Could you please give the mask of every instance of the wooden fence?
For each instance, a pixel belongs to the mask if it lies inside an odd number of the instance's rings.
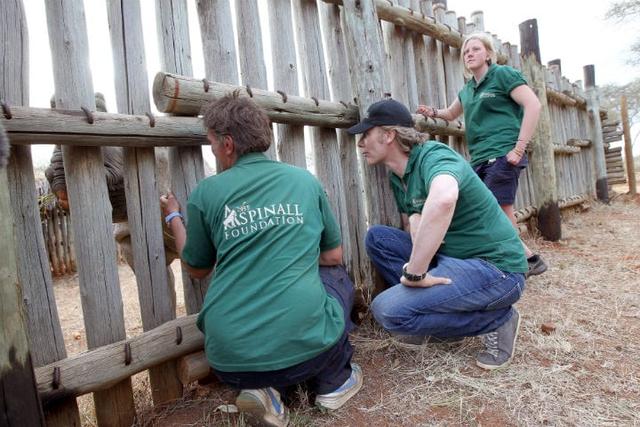
[[[418,103],[443,107],[452,102],[463,83],[460,49],[464,34],[484,30],[482,11],[474,13],[468,20],[429,0],[324,0],[269,0],[268,28],[262,28],[256,0],[197,0],[198,21],[204,49],[205,76],[192,76],[186,0],[155,0],[162,71],[155,79],[153,98],[163,116],[151,116],[139,1],[107,0],[115,70],[118,114],[97,113],[88,63],[88,44],[82,2],[63,0],[45,2],[54,73],[56,110],[30,108],[28,97],[27,31],[21,0],[0,3],[0,41],[2,120],[14,147],[7,178],[16,234],[17,272],[26,304],[26,321],[38,389],[49,426],[80,425],[75,396],[93,392],[98,425],[132,425],[135,414],[130,375],[148,369],[155,404],[182,396],[182,384],[201,374],[183,375],[177,359],[202,348],[203,338],[193,324],[208,285],[182,275],[188,316],[177,318],[166,271],[155,172],[154,147],[169,146],[172,187],[182,205],[203,174],[201,144],[206,144],[200,119],[193,117],[205,102],[235,88],[264,107],[278,128],[270,156],[306,168],[307,153],[313,156],[316,175],[322,181],[342,229],[346,265],[358,286],[372,286],[371,267],[362,246],[367,224],[400,222],[383,167],[362,167],[353,138],[343,130],[357,121],[371,103],[389,95],[415,109]],[[606,197],[606,172],[599,109],[592,69],[586,69],[585,87],[562,78],[559,61],[543,68],[537,43],[537,26],[534,20],[520,24],[522,51],[515,45],[495,39],[500,61],[522,69],[544,106],[539,128],[531,147],[530,166],[523,175],[516,203],[521,222],[537,215],[540,230],[546,238],[560,238],[559,209],[599,196]],[[89,352],[66,357],[49,268],[36,205],[29,144],[62,144],[74,221],[72,227]],[[126,337],[108,199],[99,146],[125,146],[127,200],[144,334]],[[463,123],[416,117],[416,127],[466,154]],[[273,57],[267,62],[263,55],[261,34],[270,31]],[[274,90],[267,88],[266,64],[273,66]],[[232,5],[238,18],[235,35],[232,26]],[[2,234],[3,246],[12,241]]]

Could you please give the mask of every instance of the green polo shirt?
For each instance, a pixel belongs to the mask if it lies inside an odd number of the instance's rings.
[[[526,272],[528,267],[522,244],[513,226],[498,204],[495,198],[474,172],[468,162],[452,149],[436,141],[428,141],[412,148],[403,177],[399,177],[393,173],[390,174],[391,185],[399,211],[408,215],[421,212],[433,180],[438,175],[449,175],[455,178],[459,187],[459,194],[452,219],[438,252],[448,256],[460,259],[479,258],[489,262],[505,272]]]
[[[339,247],[341,241],[339,229],[323,189],[315,177],[305,170],[270,160],[260,153],[251,153],[241,157],[230,169],[201,181],[189,197],[188,206],[187,242],[182,254],[183,261],[196,268],[216,267],[196,324],[205,335],[205,350],[209,362],[215,369],[226,372],[271,371],[286,368],[313,358],[334,345],[341,336],[345,327],[343,311],[338,301],[327,294],[319,276],[319,252]]]
[[[485,75],[477,84],[473,77],[464,85],[458,95],[463,108],[467,141],[472,167],[484,161],[506,155],[515,145],[519,135],[523,114],[523,108],[513,100],[510,95],[511,91],[521,85],[528,84],[519,71],[511,67],[492,64]]]

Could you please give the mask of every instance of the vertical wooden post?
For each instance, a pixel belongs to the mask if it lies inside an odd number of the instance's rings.
[[[301,69],[303,76],[303,89],[305,96],[321,99],[327,99],[331,98],[326,76],[326,68],[320,30],[318,8],[315,0],[293,0],[292,5],[297,27],[298,41],[298,49]],[[341,162],[335,129],[327,128],[311,127],[310,131],[316,171],[317,176],[322,182],[342,230],[343,259],[346,265],[351,265],[353,254],[348,215],[346,208],[346,199],[341,168]]]
[[[471,19],[474,26],[473,29],[477,32],[483,32],[485,31],[484,22],[484,16],[482,11],[475,11],[471,13]]]
[[[237,31],[238,45],[240,53],[239,57],[240,69],[240,76],[242,84],[262,89],[268,89],[266,68],[264,57],[262,39],[262,34],[257,0],[236,0],[235,3]],[[265,153],[268,157],[275,160],[277,158],[275,145],[273,142]]]
[[[441,53],[441,42],[429,37],[425,37],[427,52],[427,60],[431,71],[429,76],[431,92],[427,104],[438,107],[443,108],[447,107],[446,92],[445,73],[443,59]],[[432,0],[420,0],[421,12],[426,16],[435,22]]]
[[[532,175],[536,205],[538,209],[538,228],[542,236],[547,240],[556,241],[561,238],[561,220],[557,194],[553,144],[551,138],[551,128],[549,108],[547,101],[545,76],[544,71],[539,61],[540,55],[538,39],[537,22],[534,18],[523,22],[519,26],[522,51],[522,70],[533,90],[536,94],[542,106],[536,131],[531,142],[531,158],[530,167]]]
[[[16,258],[11,203],[9,196],[7,174],[4,163],[7,159],[0,159],[0,249],[2,253],[0,260],[0,425],[9,427],[28,426],[45,426],[44,418],[35,382],[32,360],[27,339],[27,332]],[[9,144],[2,124],[0,121],[0,146],[5,146]],[[7,24],[4,20],[0,18],[0,23]],[[20,10],[22,5],[18,4]],[[3,12],[1,16],[6,16]]]
[[[606,165],[602,132],[602,125],[600,115],[600,107],[595,80],[595,70],[594,65],[587,65],[583,67],[587,102],[587,109],[592,123],[591,130],[591,138],[593,142],[595,164],[596,186],[596,192],[598,200],[608,203],[609,199],[608,192]]]
[[[341,22],[339,6],[319,2],[321,26],[325,29],[323,33],[327,54],[328,79],[331,91],[332,100],[336,102],[349,100],[352,96],[352,91],[350,81],[344,77],[349,73]],[[337,134],[342,176],[343,181],[346,207],[346,212],[365,213],[362,183],[359,171],[357,149],[354,136],[350,135],[343,129],[338,129]],[[347,266],[357,286],[362,287],[369,286],[372,282],[372,265],[369,260],[363,244],[367,230],[365,216],[361,214],[347,216],[351,246],[352,264]]]
[[[407,93],[407,100],[406,105],[410,111],[416,111],[418,104],[418,95],[414,47],[413,38],[413,31],[406,29],[402,29],[401,35],[402,37],[402,57],[404,65],[404,74],[397,76],[391,76],[397,78],[404,79]],[[397,0],[398,5],[406,8],[411,9],[411,0]]]
[[[384,56],[384,50],[381,36],[378,30],[378,18],[373,0],[343,0],[343,23],[352,88],[359,107],[360,117],[366,117],[368,107],[373,103],[382,99],[385,91]],[[400,219],[390,187],[386,170],[383,165],[368,166],[361,158],[367,215],[370,224],[383,224],[400,226]]]
[[[433,63],[427,52],[427,41],[431,38],[413,31],[413,47],[415,58],[414,62],[416,67],[415,73],[416,77],[416,84],[418,100],[418,104],[433,105],[439,105],[437,99],[436,90],[432,85],[432,74],[435,74]],[[411,0],[411,8],[417,12],[421,11],[421,0]]]
[[[637,188],[634,161],[632,149],[632,141],[630,131],[629,116],[628,112],[627,99],[624,94],[621,98],[621,119],[623,127],[625,160],[626,164],[627,180],[629,187],[629,194],[633,195],[637,195]]]
[[[386,64],[391,85],[391,97],[407,106],[409,98],[409,93],[405,76],[405,67],[403,54],[404,44],[403,35],[404,37],[404,30],[402,26],[397,26],[393,23],[388,21],[382,21],[381,24],[384,40]]]
[[[175,291],[168,278],[163,238],[162,221],[158,200],[159,192],[157,187],[155,155],[153,148],[124,148],[124,166],[128,223],[131,236],[135,274],[137,282],[143,329],[149,330],[175,318]],[[119,0],[108,0],[109,26],[113,52],[117,104],[119,113],[143,115],[150,112],[148,85],[140,5],[138,0],[123,2]],[[170,361],[149,370],[153,400],[156,405],[182,397],[182,385],[177,377],[176,362]]]
[[[298,78],[298,69],[295,49],[293,23],[291,5],[290,1],[274,0],[268,1],[270,35],[272,51],[272,67],[274,78],[274,88],[286,95],[299,95]],[[278,157],[281,161],[306,169],[306,160],[304,134],[304,126],[294,125],[276,124],[277,134],[276,146]],[[283,95],[283,103],[286,100]]]
[[[161,52],[161,62],[163,71],[188,76],[192,76],[191,52],[190,47],[186,0],[156,0],[156,16],[159,45]],[[169,148],[169,159],[171,174],[171,186],[174,193],[183,208],[186,222],[186,203],[189,195],[204,176],[204,166],[201,146],[192,147],[175,147]],[[182,273],[186,310],[188,314],[198,313],[202,306],[208,285],[208,278],[200,280],[192,279],[184,268]]]
[[[111,212],[105,179],[102,154],[99,148],[64,146],[63,151],[66,179],[70,205],[74,213],[73,230],[77,251],[82,304],[89,349],[126,339],[122,299],[119,283],[115,244],[112,234]],[[82,2],[60,0],[46,2],[48,29],[52,55],[55,87],[55,103],[58,108],[79,110],[82,106],[95,111],[95,100],[89,64],[87,31]],[[135,417],[131,380],[127,379],[106,390],[94,393],[98,425],[121,426],[131,426]]]

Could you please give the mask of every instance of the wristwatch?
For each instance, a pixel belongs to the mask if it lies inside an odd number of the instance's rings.
[[[427,275],[427,271],[426,271],[422,274],[416,274],[408,273],[406,270],[408,263],[405,263],[402,269],[402,276],[409,281],[415,282],[423,280],[426,276]]]

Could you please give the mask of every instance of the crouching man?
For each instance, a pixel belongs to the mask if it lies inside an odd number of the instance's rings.
[[[235,92],[210,104],[203,113],[212,151],[222,168],[217,174],[200,182],[189,198],[187,206],[188,222],[185,229],[178,203],[172,194],[161,198],[165,218],[176,240],[178,253],[193,277],[202,278],[215,268],[197,324],[205,335],[205,351],[209,362],[219,379],[240,391],[235,404],[261,425],[282,426],[288,424],[288,412],[281,399],[281,393],[290,386],[306,382],[316,395],[315,405],[329,409],[337,409],[358,392],[362,384],[362,372],[351,360],[353,351],[347,334],[352,327],[349,316],[353,302],[353,286],[343,266],[340,232],[325,193],[319,182],[308,171],[268,159],[264,154],[272,140],[271,125],[266,113],[249,100]]]
[[[372,304],[372,311],[377,321],[400,340],[414,344],[436,339],[446,339],[483,335],[485,348],[476,355],[476,365],[486,369],[496,369],[507,365],[513,357],[521,316],[512,305],[519,299],[524,289],[524,275],[528,267],[523,248],[515,230],[491,193],[461,156],[447,146],[435,141],[425,141],[426,136],[414,130],[412,116],[405,106],[394,100],[385,100],[370,105],[367,118],[348,130],[353,134],[363,134],[357,144],[369,165],[383,163],[390,171],[390,180],[398,209],[402,215],[405,231],[381,225],[371,227],[366,238],[366,246],[369,256],[389,287],[375,298]]]

